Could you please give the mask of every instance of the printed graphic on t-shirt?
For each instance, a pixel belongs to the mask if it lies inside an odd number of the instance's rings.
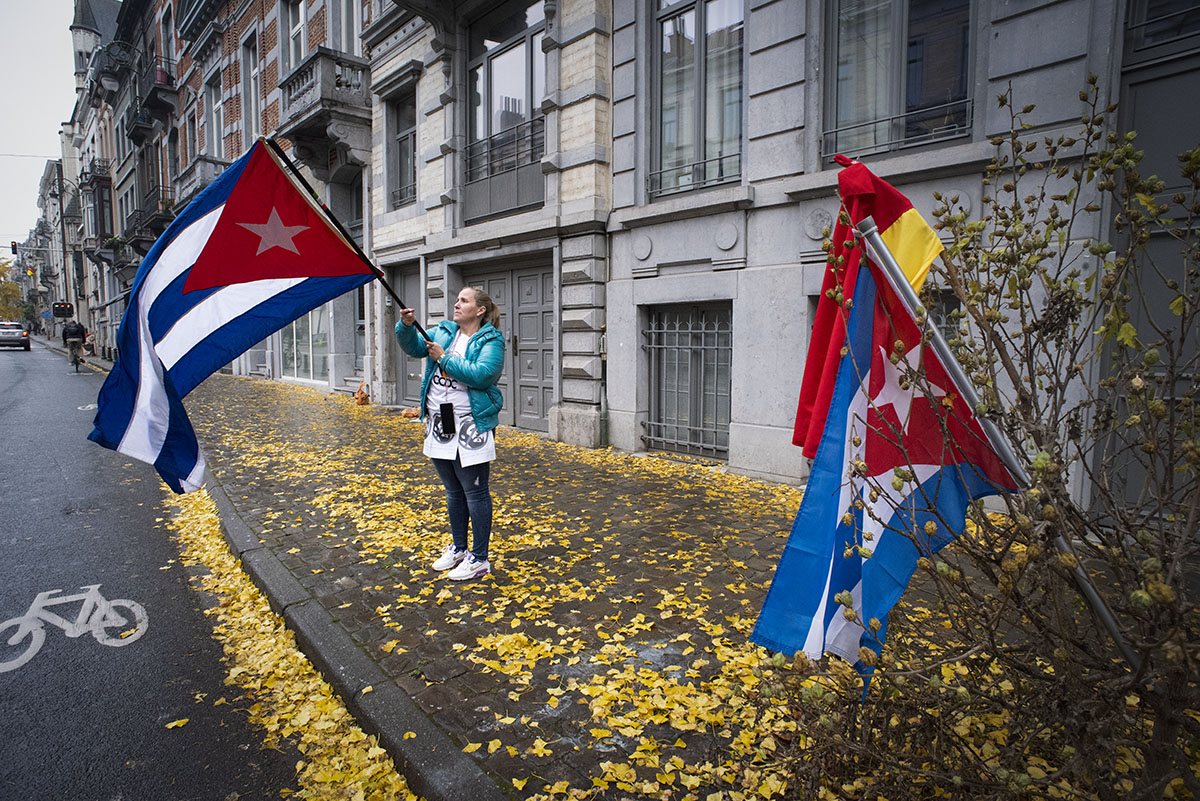
[[[443,429],[443,421],[440,411],[427,415],[427,436],[432,438],[440,444],[450,443],[455,437],[454,433],[447,434]]]
[[[475,451],[483,449],[488,445],[490,432],[480,432],[476,426],[473,418],[464,419],[464,424],[460,427],[458,435],[460,447],[468,450]]]

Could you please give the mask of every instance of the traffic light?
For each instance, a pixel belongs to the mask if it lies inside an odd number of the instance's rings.
[[[18,255],[18,243],[15,241],[11,241],[11,251],[13,255]]]
[[[74,316],[74,311],[73,304],[69,302],[54,302],[52,305],[52,313],[54,318],[69,318]]]

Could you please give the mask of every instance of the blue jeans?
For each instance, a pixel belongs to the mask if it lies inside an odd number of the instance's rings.
[[[492,522],[493,506],[489,487],[490,461],[468,467],[462,467],[459,459],[449,460],[433,458],[432,462],[445,488],[449,521],[455,550],[467,550],[467,531],[469,518],[473,535],[474,545],[471,553],[480,561],[487,560]]]

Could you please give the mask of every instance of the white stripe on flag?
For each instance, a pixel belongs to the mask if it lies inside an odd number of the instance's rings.
[[[211,294],[181,317],[156,345],[157,354],[168,371],[194,347],[212,333],[274,296],[306,281],[306,277],[283,279],[263,279],[249,283],[226,286]]]
[[[149,273],[143,280],[139,293],[142,300],[138,305],[142,315],[148,315],[150,307],[161,292],[194,264],[207,243],[224,209],[223,204],[197,220],[178,234],[162,251]]]

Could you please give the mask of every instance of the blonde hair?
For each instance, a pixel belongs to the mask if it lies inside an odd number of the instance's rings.
[[[495,328],[499,329],[501,315],[498,307],[489,294],[481,287],[468,287],[473,291],[476,304],[485,308],[484,322],[491,323]]]

